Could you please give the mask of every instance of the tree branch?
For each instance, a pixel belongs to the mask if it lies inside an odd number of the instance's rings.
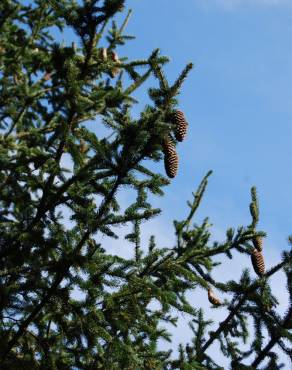
[[[253,362],[251,366],[256,369],[256,368],[266,357],[275,344],[277,344],[278,341],[281,337],[280,332],[279,334],[275,334],[273,335],[268,343],[258,355],[254,361]],[[283,321],[282,326],[283,328],[287,328],[289,327],[289,323],[291,320],[292,313],[292,309],[291,306],[288,312]]]
[[[249,293],[253,291],[259,287],[262,280],[262,278],[256,280],[243,295],[239,300],[237,304],[234,307],[230,308],[230,312],[229,314],[223,322],[222,321],[216,331],[212,333],[212,334],[205,344],[201,348],[199,356],[202,355],[219,336],[224,330],[232,319],[238,312],[240,308],[245,301]],[[283,261],[268,271],[263,277],[264,278],[268,278],[281,269],[286,265],[287,261]]]

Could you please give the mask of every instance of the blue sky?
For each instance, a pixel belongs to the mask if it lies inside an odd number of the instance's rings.
[[[292,49],[292,0],[128,0],[126,5],[134,10],[127,29],[128,33],[136,36],[136,40],[130,42],[119,50],[120,57],[127,56],[131,59],[147,58],[153,49],[159,47],[162,54],[172,58],[165,71],[172,82],[188,62],[193,61],[196,66],[183,86],[179,107],[184,111],[189,123],[188,138],[178,146],[180,161],[179,173],[165,192],[165,197],[152,200],[154,206],[162,207],[163,213],[159,218],[144,224],[143,239],[145,243],[151,234],[156,234],[159,245],[166,246],[174,242],[172,223],[173,219],[180,219],[186,215],[186,201],[209,169],[214,170],[204,199],[195,221],[199,222],[206,216],[210,217],[214,239],[223,240],[226,228],[250,224],[249,206],[251,185],[257,186],[260,203],[260,229],[268,233],[264,251],[267,268],[277,263],[284,248],[288,248],[287,238],[292,231],[292,172],[290,168],[292,156]],[[237,257],[232,261],[227,260],[214,275],[222,280],[240,277],[242,268],[251,266],[248,258]],[[272,286],[279,299],[281,313],[287,309],[288,299],[285,289],[284,275],[280,273],[272,279]],[[201,304],[209,316],[222,321],[226,314],[225,310],[210,310],[205,292],[199,291],[190,297]],[[122,239],[115,243],[104,239],[108,251],[126,256],[133,253]],[[187,317],[182,317],[178,329],[174,331],[174,349],[179,342],[187,342],[190,338],[187,334]],[[142,88],[138,95],[142,107],[147,101],[146,88]],[[131,199],[125,192],[119,196],[125,204]],[[226,365],[219,353],[215,346],[216,355],[222,366]],[[163,171],[163,163],[157,167]],[[288,359],[283,358],[288,367]],[[65,41],[70,42],[68,34]]]

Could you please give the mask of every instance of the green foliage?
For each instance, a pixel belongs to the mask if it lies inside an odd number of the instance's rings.
[[[199,226],[192,221],[203,197],[211,171],[206,175],[188,205],[190,209],[185,219],[174,222],[175,246],[159,247],[152,236],[146,249],[141,240],[142,223],[160,214],[160,210],[152,208],[148,195],[163,196],[163,187],[170,183],[164,175],[150,169],[150,163],[161,161],[163,140],[173,132],[173,125],[170,118],[178,103],[177,96],[193,64],[186,66],[173,84],[169,83],[162,69],[169,60],[156,49],[145,59],[130,60],[117,54],[125,43],[132,39],[125,31],[131,12],[126,14],[120,26],[114,16],[125,9],[125,0],[35,0],[27,3],[17,0],[1,0],[0,5],[0,305],[0,369],[31,369],[129,369],[223,369],[213,358],[210,346],[217,340],[232,369],[254,369],[264,363],[266,369],[280,369],[280,358],[272,351],[275,344],[291,358],[291,311],[292,303],[291,252],[283,252],[283,260],[258,280],[245,269],[239,281],[215,281],[213,272],[218,264],[213,257],[223,255],[231,259],[235,252],[250,256],[253,237],[266,235],[261,231],[256,231],[259,219],[259,208],[255,187],[251,193],[251,226],[228,229],[224,242],[211,242],[211,226],[207,218]],[[206,293],[212,286],[226,299],[217,309],[227,309],[227,317],[214,328],[199,305],[195,306],[187,297],[199,287]],[[160,349],[159,340],[172,341],[167,325],[177,326],[178,319],[175,313],[182,313],[189,317],[193,338],[190,344],[179,346],[178,355]],[[278,303],[269,286],[269,278],[280,269],[286,272],[290,306],[283,318],[277,312]],[[117,227],[131,224],[133,230],[124,237],[132,256],[125,258],[107,252],[107,238],[119,238]],[[148,90],[150,102],[135,119],[132,114],[136,92],[148,80],[156,84]],[[55,29],[76,34],[76,43],[69,45],[60,42]],[[126,208],[117,194],[124,189],[136,193]],[[251,338],[248,318],[254,321],[255,335]],[[242,350],[242,343],[250,346],[247,350]],[[270,336],[264,341],[265,330]]]

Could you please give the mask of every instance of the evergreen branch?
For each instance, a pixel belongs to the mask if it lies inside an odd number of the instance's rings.
[[[161,90],[165,91],[164,92],[168,91],[169,87],[167,80],[165,77],[161,67],[160,66],[156,61],[155,59],[156,59],[158,55],[160,50],[158,49],[154,50],[154,51],[149,59],[149,63],[153,71],[155,76],[158,80],[159,81]]]
[[[211,175],[213,171],[210,170],[205,176],[201,182],[198,188],[196,193],[193,193],[193,195],[194,199],[192,204],[190,205],[191,209],[189,214],[187,218],[183,224],[182,223],[182,228],[186,227],[186,231],[188,231],[190,224],[191,221],[193,217],[201,202],[202,198],[204,194],[208,183],[208,179],[210,175]]]
[[[24,116],[29,106],[25,105],[24,106],[20,112],[19,113],[16,119],[11,125],[10,129],[3,135],[4,139],[7,139],[12,132],[16,126]]]
[[[86,56],[85,56],[81,74],[81,78],[85,78],[89,63],[91,59],[93,51],[93,49],[95,45],[95,36],[97,27],[97,23],[96,23],[91,31],[90,38],[88,44],[86,44]]]
[[[206,250],[206,257],[210,257],[231,251],[233,249],[235,249],[242,253],[247,253],[250,255],[251,253],[247,250],[242,247],[241,248],[241,244],[245,242],[247,238],[246,234],[243,237],[240,233],[230,245],[228,240],[225,244]],[[253,235],[248,235],[248,240],[251,236]]]
[[[14,347],[20,338],[24,333],[29,324],[38,316],[41,311],[49,301],[63,280],[64,276],[68,273],[71,264],[66,258],[64,261],[62,272],[57,273],[56,277],[54,281],[49,289],[47,293],[41,301],[21,324],[17,332],[9,342],[4,350],[2,357],[3,362],[7,357],[12,348]],[[123,179],[127,174],[130,168],[134,167],[145,157],[145,152],[143,151],[140,156],[136,159],[135,163],[129,163],[127,168],[124,169],[124,173],[118,175],[116,180],[111,190],[102,203],[97,214],[97,220],[101,220],[103,216],[107,211],[108,206],[112,200],[117,190]],[[84,234],[80,241],[76,247],[73,252],[73,256],[77,256],[80,252],[83,246],[94,230],[88,229]],[[97,224],[97,228],[99,224],[97,221],[96,226]],[[147,148],[147,143],[144,148]]]
[[[259,364],[266,358],[270,351],[274,346],[279,341],[281,337],[281,333],[277,333],[272,333],[271,339],[270,340],[267,344],[257,356],[253,362],[251,366],[252,366],[252,368],[256,369]],[[288,312],[286,316],[283,321],[282,326],[284,328],[290,328],[289,323],[291,326],[292,314],[292,307],[290,307]]]
[[[219,284],[209,275],[211,274],[206,274],[203,270],[201,266],[198,264],[197,264],[194,266],[197,271],[201,276],[202,278],[214,286],[216,286]]]
[[[35,219],[30,226],[33,227],[41,218],[47,211],[44,211],[46,202],[47,192],[50,188],[56,176],[54,172],[49,176],[46,184],[44,188],[43,194]],[[89,62],[91,58],[94,45],[94,38],[96,30],[98,23],[96,23],[93,28],[90,38],[88,46],[86,49],[86,54],[82,68],[81,75],[83,79],[87,72]],[[62,155],[65,144],[65,139],[61,140],[57,151],[55,160],[58,164]],[[71,110],[68,120],[67,125],[69,131],[72,125],[75,118],[75,113]]]
[[[5,22],[7,22],[8,19],[9,21],[9,18],[13,18],[12,17],[15,13],[20,11],[21,7],[20,4],[15,4],[15,6],[7,9],[3,10],[0,18],[0,28],[1,30]]]
[[[98,43],[100,40],[103,34],[107,24],[109,20],[108,17],[103,23],[101,27],[101,30],[96,34],[94,42],[94,43],[95,48],[98,44]]]
[[[193,63],[189,63],[184,69],[181,73],[180,75],[173,85],[173,86],[170,87],[167,94],[167,98],[166,100],[168,101],[177,94],[182,85],[186,78],[188,74],[191,70],[193,67]]]
[[[132,13],[132,9],[129,9],[129,10],[126,17],[119,30],[119,35],[122,35],[124,31],[127,26],[130,19]]]
[[[56,176],[56,172],[54,170],[49,176],[44,186],[42,198],[41,199],[34,219],[28,227],[27,229],[32,229],[41,219],[46,212],[45,210],[45,206],[47,199],[46,199],[49,194],[50,189],[54,181]],[[63,138],[60,142],[59,146],[56,152],[55,161],[58,165],[60,161],[62,156],[65,144],[65,138]],[[74,117],[75,115],[72,111],[69,115],[67,127],[70,129],[73,123]]]
[[[144,269],[137,275],[140,277],[146,276],[147,273],[152,273],[158,270],[159,267],[161,266],[172,257],[173,257],[176,252],[174,251],[172,251],[169,253],[158,261],[157,262],[157,258],[149,264],[144,267]],[[136,274],[136,270],[135,270],[128,274],[128,277],[132,277],[131,276]]]
[[[11,340],[8,343],[6,348],[5,348],[1,357],[3,363],[5,359],[6,359],[9,353],[16,344],[20,338],[24,333],[29,325],[36,317],[47,303],[63,279],[59,274],[55,279],[54,283],[51,286],[46,295],[42,300],[34,309],[26,319],[20,325],[18,330]]]
[[[36,25],[34,25],[32,32],[29,38],[28,39],[14,56],[13,61],[13,63],[17,63],[20,56],[22,52],[24,52],[27,47],[28,46],[33,42],[37,35],[40,29],[43,18],[44,13],[47,7],[47,3],[45,2],[42,3],[44,4],[40,4],[40,13],[37,19]]]
[[[125,68],[130,67],[136,67],[149,66],[149,60],[144,60],[144,59],[142,60],[137,60],[127,63],[121,63],[120,66]]]
[[[37,93],[34,95],[27,98],[27,101],[22,109],[19,113],[16,119],[12,124],[9,130],[3,136],[6,140],[12,132],[13,130],[22,119],[27,111],[29,107],[29,103],[32,103],[34,99],[39,97],[43,94],[49,91],[59,88],[59,86],[53,86],[55,87],[50,87],[42,90]],[[22,133],[22,136],[31,134],[26,132],[27,133]],[[45,131],[43,127],[40,131]],[[16,136],[20,137],[20,133],[16,135]]]
[[[139,221],[144,219],[147,220],[159,214],[160,213],[160,209],[150,209],[152,210],[147,210],[140,214],[131,215],[125,216],[115,216],[112,221],[109,216],[109,220],[106,219],[102,220],[102,223],[98,225],[102,225],[103,223],[107,225],[112,225],[121,224],[133,221]]]
[[[127,88],[124,92],[125,95],[129,95],[142,85],[148,78],[150,75],[152,71],[150,68],[148,71],[139,78],[131,85]]]
[[[117,35],[115,35],[115,37],[109,45],[108,48],[108,50],[112,50],[115,46],[116,41],[120,38],[124,31],[129,21],[130,17],[132,13],[132,12],[131,8],[128,12],[126,17],[119,30],[118,31]]]
[[[74,175],[69,179],[58,189],[56,193],[50,200],[50,202],[42,207],[42,210],[38,215],[27,228],[27,230],[30,230],[45,214],[47,212],[53,209],[51,208],[57,205],[58,198],[59,199],[67,190],[68,192],[69,187],[75,183],[84,176],[84,172],[93,164],[97,157],[93,157],[84,167],[79,170],[77,174]],[[96,175],[91,179],[94,181],[100,180],[113,175],[113,171],[111,170],[107,170],[109,171],[104,171]]]
[[[70,263],[64,260],[62,272],[57,273],[54,281],[49,289],[47,293],[41,301],[33,310],[29,315],[21,324],[17,332],[9,342],[6,349],[4,351],[2,357],[2,361],[4,361],[13,347],[14,347],[20,338],[24,333],[31,322],[38,316],[41,311],[49,301],[61,283],[64,277],[68,271],[70,267]],[[111,200],[115,193],[120,183],[121,179],[118,177],[115,184],[112,189],[108,196],[103,203],[100,208],[99,213],[100,218],[106,209]],[[84,234],[73,253],[75,255],[79,254],[83,246],[89,237],[91,232],[89,229]]]
[[[212,171],[209,171],[204,177],[201,182],[196,192],[197,193],[192,193],[194,199],[192,203],[188,202],[189,208],[190,206],[190,210],[189,214],[185,220],[181,222],[175,222],[176,231],[177,235],[177,242],[179,251],[182,247],[181,243],[182,239],[182,235],[184,231],[188,232],[190,225],[192,219],[195,213],[199,206],[207,186],[208,182],[208,178],[212,173]]]
[[[209,338],[202,347],[200,351],[200,357],[210,346],[228,326],[228,325],[238,312],[250,293],[257,289],[261,284],[262,280],[263,279],[257,279],[247,290],[239,300],[237,304],[233,307],[229,308],[230,312],[229,314],[223,322],[222,321],[216,331],[212,333]],[[266,273],[263,277],[264,278],[268,278],[283,268],[288,262],[284,260],[282,262],[275,266]]]

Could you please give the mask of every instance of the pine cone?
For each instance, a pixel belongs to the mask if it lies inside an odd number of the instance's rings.
[[[254,246],[257,250],[261,252],[263,249],[263,238],[259,236],[256,236],[252,241]]]
[[[179,161],[177,153],[174,145],[171,140],[167,139],[164,143],[164,160],[165,170],[168,177],[173,178],[176,176],[178,168],[178,161]]]
[[[261,277],[265,272],[265,267],[264,258],[261,252],[260,252],[255,248],[252,253],[251,258],[252,263],[254,270],[255,271],[257,275]]]
[[[184,140],[185,137],[187,132],[188,124],[186,120],[183,112],[179,110],[176,110],[173,114],[173,122],[176,126],[175,131],[175,135],[176,139],[180,142]]]
[[[209,288],[208,291],[208,299],[210,303],[216,306],[220,306],[222,304],[220,300],[215,296],[211,288]]]
[[[113,51],[110,52],[110,57],[112,61],[116,63],[120,63],[120,61],[118,57],[117,53],[116,53]],[[116,67],[112,67],[114,68],[110,71],[110,75],[113,79],[120,71],[120,68]]]

